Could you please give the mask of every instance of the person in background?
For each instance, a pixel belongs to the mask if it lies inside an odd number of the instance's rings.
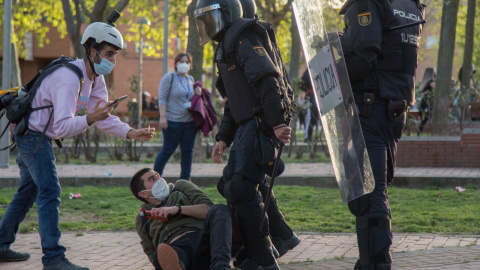
[[[191,106],[191,101],[194,95],[201,95],[203,90],[199,87],[193,88],[194,81],[193,77],[187,74],[191,67],[191,58],[189,54],[185,53],[180,53],[175,58],[175,71],[164,75],[159,86],[158,102],[160,115],[159,127],[162,129],[163,141],[162,149],[157,156],[154,165],[154,170],[159,172],[162,176],[165,166],[179,144],[181,151],[181,170],[180,179],[191,180],[191,169],[193,157],[193,152],[197,131],[192,114],[188,110]]]
[[[420,109],[421,122],[419,127],[418,136],[422,133],[426,124],[429,120],[431,116],[431,108],[433,108],[433,93],[435,86],[435,73],[433,68],[429,67],[424,71],[424,77],[419,89],[422,95],[420,101],[419,109]]]
[[[296,103],[296,112],[298,116],[297,117],[297,125],[299,129],[304,129],[305,132],[306,130],[306,118],[309,113],[310,102],[309,101],[306,97],[306,92],[302,90],[298,92],[298,98],[295,99]]]
[[[475,89],[476,85],[476,83],[473,77],[473,76],[476,72],[476,69],[474,65],[472,63],[472,67],[471,72],[469,78],[468,85],[467,85],[469,92],[469,98],[467,98],[467,102],[477,102],[480,98],[479,94],[477,93],[477,89]],[[458,75],[458,82],[461,86],[463,73],[463,68],[462,66],[459,70]]]
[[[301,89],[306,93],[306,97],[309,101],[309,105],[308,112],[306,117],[305,126],[305,132],[304,136],[305,142],[312,142],[313,129],[319,125],[319,113],[317,104],[312,84],[310,78],[307,68],[301,78],[302,80],[302,84]]]

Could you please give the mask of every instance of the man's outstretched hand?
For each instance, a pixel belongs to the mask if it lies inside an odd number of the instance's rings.
[[[151,140],[153,137],[153,133],[154,135],[155,128],[152,128],[148,127],[150,128],[136,129],[131,129],[127,134],[127,139],[132,139],[143,142]]]

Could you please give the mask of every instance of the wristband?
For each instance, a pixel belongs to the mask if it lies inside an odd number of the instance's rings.
[[[279,126],[272,129],[275,130],[282,128],[287,126],[285,125],[281,125],[283,126]]]
[[[177,208],[178,206],[178,212],[174,215],[180,215],[182,211],[181,205],[180,204],[176,204]]]

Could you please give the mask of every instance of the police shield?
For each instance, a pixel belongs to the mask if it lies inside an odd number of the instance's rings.
[[[320,115],[337,182],[339,187],[343,203],[350,201],[372,191],[374,187],[374,179],[360,124],[357,113],[357,108],[354,101],[336,25],[338,18],[336,13],[328,0],[295,0],[292,4],[309,72],[313,85]]]

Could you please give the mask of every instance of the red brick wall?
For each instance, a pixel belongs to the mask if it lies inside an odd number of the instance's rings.
[[[455,137],[403,137],[398,144],[396,160],[396,165],[400,167],[480,167],[480,134],[478,130],[474,129],[465,129],[461,136]]]

